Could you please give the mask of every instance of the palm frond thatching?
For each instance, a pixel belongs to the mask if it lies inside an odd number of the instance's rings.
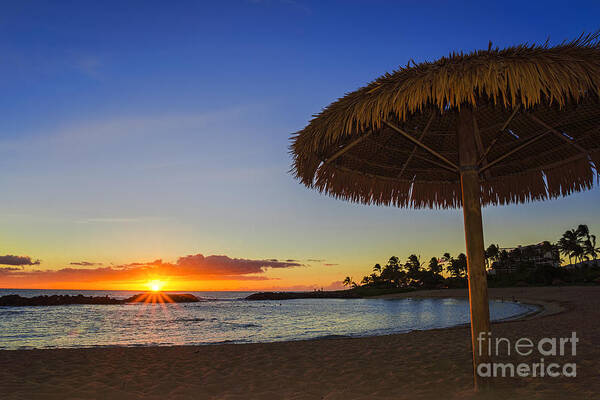
[[[481,50],[466,54],[452,54],[439,60],[406,67],[387,74],[330,104],[301,131],[292,136],[293,173],[306,185],[339,198],[357,202],[419,208],[424,207],[452,208],[461,206],[460,175],[440,161],[440,156],[457,165],[459,160],[456,132],[457,116],[462,108],[472,109],[475,117],[483,205],[517,203],[563,196],[592,187],[600,166],[600,35],[596,33],[551,47],[547,43]],[[386,122],[393,124],[437,153],[438,158],[389,127]]]

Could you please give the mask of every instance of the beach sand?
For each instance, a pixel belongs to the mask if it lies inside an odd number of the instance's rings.
[[[350,339],[336,339],[260,344],[198,346],[0,351],[0,399],[47,399],[86,398],[110,399],[432,399],[478,398],[471,392],[472,378],[469,327],[453,328],[377,337]],[[491,297],[543,304],[547,311],[516,321],[493,324],[494,335],[516,340],[520,337],[529,337],[535,342],[543,337],[570,337],[575,330],[580,340],[577,346],[577,356],[556,357],[557,363],[577,362],[577,378],[498,378],[495,393],[484,398],[503,399],[594,399],[600,397],[600,287],[491,288]],[[464,289],[416,292],[386,297],[466,297]],[[502,361],[539,362],[539,353],[528,357],[509,357]],[[546,362],[552,362],[553,357],[546,357]]]

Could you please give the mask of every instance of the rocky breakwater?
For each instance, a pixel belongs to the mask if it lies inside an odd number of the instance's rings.
[[[77,295],[46,295],[31,297],[24,297],[17,295],[6,295],[0,297],[0,306],[8,306],[12,307],[27,306],[50,306],[73,305],[112,305],[134,303],[152,303],[156,302],[167,303],[187,303],[200,301],[200,299],[191,294],[174,294],[158,292],[150,292],[146,293],[141,293],[130,297],[126,299],[117,299],[106,296],[85,296],[81,294]]]

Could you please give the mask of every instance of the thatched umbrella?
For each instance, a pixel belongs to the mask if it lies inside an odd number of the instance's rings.
[[[552,47],[547,45],[521,45],[500,50],[492,47],[467,54],[455,53],[435,61],[406,67],[385,75],[330,104],[303,129],[292,137],[293,172],[306,186],[342,199],[368,204],[421,208],[463,208],[467,255],[474,368],[487,359],[477,351],[477,335],[490,331],[489,311],[481,213],[481,205],[502,205],[554,198],[592,187],[600,165],[600,43],[598,33]],[[479,380],[475,372],[475,388]]]

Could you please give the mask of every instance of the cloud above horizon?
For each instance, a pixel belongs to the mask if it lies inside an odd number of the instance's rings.
[[[73,262],[69,263],[69,265],[80,266],[99,266],[103,265],[102,263],[90,262],[86,261],[83,261],[79,262]]]
[[[260,260],[233,258],[223,255],[213,255],[205,257],[201,254],[197,254],[179,258],[176,263],[177,267],[183,267],[194,271],[201,274],[214,275],[240,275],[264,273],[266,268],[286,268],[303,266],[295,260],[280,261],[276,259]]]
[[[27,256],[3,255],[5,256],[0,256],[0,265],[11,265],[16,266],[35,265],[39,265],[41,260],[37,260],[33,261],[30,256]]]
[[[41,283],[48,282],[68,282],[72,283],[101,281],[124,282],[130,281],[135,282],[145,281],[149,279],[170,278],[184,278],[188,280],[274,280],[263,275],[268,269],[289,268],[304,266],[301,263],[274,259],[257,259],[231,258],[225,255],[215,255],[205,256],[201,254],[179,257],[175,263],[164,262],[160,259],[150,262],[138,262],[115,266],[96,266],[101,264],[84,261],[70,263],[75,266],[82,266],[87,268],[77,268],[69,267],[56,270],[29,270],[22,268],[0,268],[0,283],[32,281]],[[11,265],[34,265],[35,263],[29,264],[8,264]]]

